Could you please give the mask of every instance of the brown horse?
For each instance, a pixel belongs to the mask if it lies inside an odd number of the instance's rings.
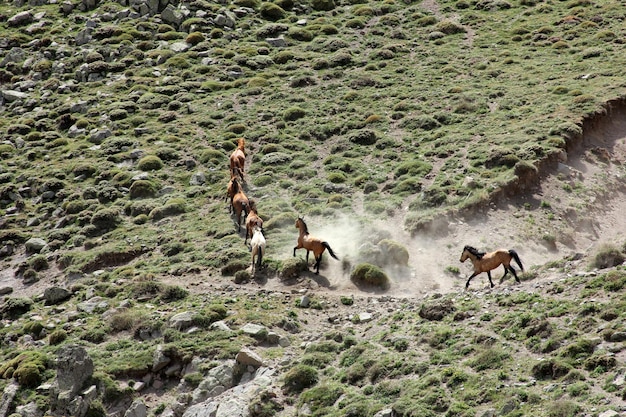
[[[297,245],[294,249],[293,255],[296,256],[296,250],[302,248],[306,249],[306,261],[308,266],[309,252],[313,251],[316,262],[314,266],[316,274],[319,274],[319,270],[324,250],[328,249],[329,254],[335,259],[339,260],[327,242],[315,237],[311,236],[308,231],[308,228],[302,217],[298,217],[294,226],[299,229],[299,236],[297,241]]]
[[[233,181],[233,188],[234,194],[232,200],[232,210],[237,219],[238,233],[240,230],[242,214],[243,213],[244,220],[248,213],[250,204],[248,198],[245,194],[238,180]]]
[[[246,245],[248,237],[252,238],[254,231],[256,227],[260,228],[262,232],[263,223],[263,219],[259,216],[257,211],[256,204],[253,200],[249,200],[249,211],[246,218],[245,222],[246,230],[246,236],[244,242]]]
[[[233,199],[236,193],[235,188],[236,187],[240,185],[234,183],[239,181],[238,180],[236,176],[231,174],[231,177],[229,182],[228,183],[227,187],[226,200],[230,200],[229,209],[229,213],[232,213],[233,205]]]
[[[244,180],[244,175],[245,157],[246,159],[245,150],[245,138],[239,138],[238,143],[238,147],[234,150],[230,156],[230,165],[231,177],[234,176],[239,175],[243,183]]]
[[[468,279],[466,285],[466,290],[469,286],[470,280],[477,275],[483,272],[487,272],[492,289],[494,286],[490,271],[496,268],[500,265],[504,265],[504,274],[500,280],[500,284],[509,271],[512,273],[518,283],[520,282],[515,270],[510,264],[513,258],[523,272],[524,270],[521,261],[516,251],[512,249],[508,250],[504,249],[500,249],[490,253],[481,252],[471,246],[465,246],[459,262],[463,262],[469,258],[473,264],[474,272]]]

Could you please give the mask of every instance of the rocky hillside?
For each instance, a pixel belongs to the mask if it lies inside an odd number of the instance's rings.
[[[0,416],[378,416],[624,416],[624,315],[623,168],[626,157],[624,116],[624,7],[618,2],[315,0],[306,1],[52,0],[17,0],[0,3],[0,319],[0,389]],[[258,208],[268,245],[262,266],[252,275],[244,230],[227,206],[228,161],[240,138],[246,139],[243,190]],[[467,276],[458,259],[464,245],[517,247],[526,266],[519,285],[509,279],[488,289],[485,274],[473,279],[470,291],[462,291]],[[294,256],[299,215],[338,252],[340,262],[325,253],[319,274],[312,273],[303,253]]]

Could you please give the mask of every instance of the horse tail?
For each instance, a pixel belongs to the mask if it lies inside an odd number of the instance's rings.
[[[332,257],[337,260],[339,260],[339,259],[333,251],[328,243],[329,242],[322,242],[322,244],[328,251],[331,256]]]
[[[262,264],[262,260],[264,249],[263,245],[259,244],[258,248],[257,257],[257,267],[260,268]]]
[[[519,256],[515,250],[511,249],[508,252],[516,262],[522,271],[524,271],[523,264],[522,266],[521,260]]]

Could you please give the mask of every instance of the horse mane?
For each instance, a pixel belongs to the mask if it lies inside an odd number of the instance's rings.
[[[245,139],[243,138],[239,138],[238,143],[238,148],[244,151],[245,143]]]
[[[304,217],[298,217],[298,218],[301,222],[304,228],[304,234],[309,234],[308,227],[303,218]]]
[[[481,252],[479,251],[475,248],[471,246],[467,245],[463,249],[469,251],[472,255],[476,256],[478,259],[482,259],[482,258],[485,254],[485,252]]]

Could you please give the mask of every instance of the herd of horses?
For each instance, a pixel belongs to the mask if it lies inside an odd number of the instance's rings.
[[[266,246],[266,241],[263,231],[263,219],[259,216],[255,202],[247,197],[244,191],[246,151],[245,151],[245,138],[239,138],[237,147],[229,156],[230,178],[227,188],[227,197],[230,201],[229,210],[236,220],[238,234],[240,232],[242,215],[245,220],[246,233],[244,243],[245,245],[250,237],[251,262],[251,273],[254,277],[255,267],[260,269]],[[521,282],[515,270],[511,265],[511,261],[515,260],[521,271],[524,271],[520,257],[514,249],[500,249],[488,253],[479,251],[471,246],[465,246],[459,262],[465,262],[468,258],[472,263],[474,271],[467,281],[465,286],[468,290],[471,279],[483,272],[487,273],[491,287],[495,287],[490,272],[502,264],[504,268],[504,274],[500,280],[500,284],[510,271],[517,282]],[[309,254],[312,250],[315,259],[314,270],[318,275],[323,253],[326,249],[334,259],[339,259],[326,241],[310,235],[303,217],[298,216],[294,226],[299,229],[299,235],[292,254],[296,257],[296,250],[304,248],[306,252],[306,262],[308,268]]]
[[[237,147],[231,154],[229,158],[230,178],[227,187],[227,199],[230,200],[229,211],[235,218],[238,234],[241,230],[241,221],[244,217],[246,233],[244,243],[245,245],[250,237],[251,262],[251,273],[253,277],[256,269],[260,268],[267,244],[263,230],[263,219],[259,216],[255,202],[247,197],[244,190],[245,178],[245,168],[246,154],[244,138],[239,138]],[[338,259],[328,242],[309,234],[308,228],[302,216],[298,216],[295,225],[299,230],[299,235],[292,255],[296,257],[296,250],[304,248],[306,252],[306,262],[308,267],[309,253],[313,252],[315,260],[314,269],[318,275],[323,253],[326,249],[334,259]]]

